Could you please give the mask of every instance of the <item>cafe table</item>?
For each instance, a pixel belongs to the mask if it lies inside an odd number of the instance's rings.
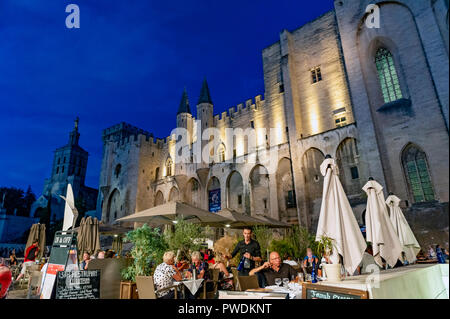
[[[263,289],[256,291],[234,291],[218,290],[219,294],[218,299],[237,299],[241,300],[246,299],[289,299],[288,293],[276,292],[270,292]]]
[[[301,299],[302,297],[302,287],[299,283],[290,282],[287,287],[283,286],[279,286],[275,285],[271,286],[267,286],[266,285],[265,290],[277,293],[288,293],[289,295],[289,299]]]
[[[204,279],[200,279],[192,280],[184,279],[184,280],[176,282],[177,285],[183,285],[187,288],[188,288],[192,295],[195,295],[200,288]]]

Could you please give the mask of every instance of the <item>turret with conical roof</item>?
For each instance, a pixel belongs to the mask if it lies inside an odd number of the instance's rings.
[[[201,130],[202,134],[205,129],[213,127],[213,104],[210,93],[208,85],[206,78],[205,78],[202,85],[199,98],[197,105],[197,119],[201,121]]]
[[[212,99],[211,98],[209,89],[208,84],[206,78],[205,78],[202,85],[202,89],[201,90],[199,99],[197,104],[207,103],[213,105]]]
[[[185,128],[188,132],[191,139],[192,136],[193,124],[193,120],[192,115],[189,104],[189,101],[186,89],[186,87],[183,92],[177,114],[177,127],[180,128]]]
[[[192,114],[190,109],[189,102],[186,89],[185,87],[184,89],[177,114],[185,113]]]

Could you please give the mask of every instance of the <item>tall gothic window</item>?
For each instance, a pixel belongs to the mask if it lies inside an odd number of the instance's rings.
[[[426,155],[424,152],[415,146],[411,145],[404,150],[402,157],[402,162],[406,176],[414,201],[417,202],[431,201],[435,199],[435,197],[431,182]]]
[[[225,149],[223,145],[220,145],[218,149],[218,154],[219,162],[225,162]]]
[[[172,168],[173,164],[172,160],[169,157],[166,162],[166,176],[172,176],[173,172]]]
[[[402,94],[397,73],[394,62],[393,57],[390,51],[385,48],[379,48],[376,54],[375,61],[382,92],[385,103],[392,102],[402,98]]]

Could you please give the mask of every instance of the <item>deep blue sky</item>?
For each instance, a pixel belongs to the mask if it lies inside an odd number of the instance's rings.
[[[80,145],[90,153],[86,182],[88,186],[97,188],[102,154],[101,132],[105,128],[124,121],[163,137],[167,136],[175,125],[176,114],[183,90],[186,86],[194,115],[203,77],[208,80],[216,114],[264,92],[261,50],[279,40],[279,32],[284,29],[293,30],[333,8],[333,0],[304,1],[300,0],[177,0],[173,1],[161,0],[0,0],[0,186],[26,187],[30,184],[37,195],[41,195],[44,179],[50,177],[54,149],[66,144],[76,116],[80,117]],[[65,7],[71,3],[79,4],[81,15],[81,29],[67,29]]]

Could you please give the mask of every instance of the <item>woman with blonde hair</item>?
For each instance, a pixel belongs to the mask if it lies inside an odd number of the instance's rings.
[[[215,263],[212,268],[213,269],[219,269],[220,271],[219,276],[219,280],[220,290],[233,290],[233,281],[231,278],[233,277],[232,273],[229,272],[225,264],[226,260],[220,253],[217,253],[215,257]]]

